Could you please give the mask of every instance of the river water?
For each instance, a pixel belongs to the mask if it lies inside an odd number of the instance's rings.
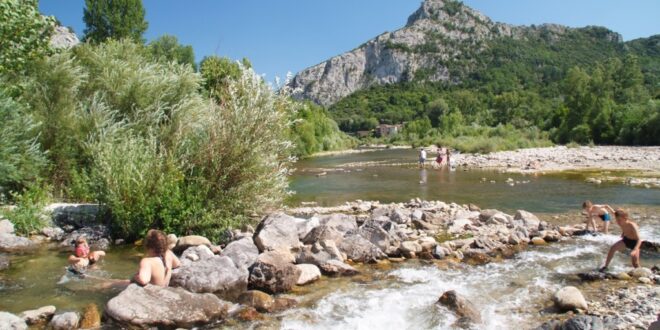
[[[535,326],[549,316],[542,312],[547,307],[551,293],[565,284],[578,285],[589,301],[590,289],[576,282],[572,274],[597,268],[602,263],[608,247],[619,238],[615,234],[570,239],[559,244],[530,248],[511,259],[482,266],[457,265],[412,261],[384,266],[362,266],[363,275],[352,278],[327,279],[299,289],[291,295],[299,301],[299,307],[277,315],[262,323],[240,324],[238,327],[300,329],[448,329],[456,320],[452,313],[434,304],[445,290],[456,290],[475,303],[485,322],[479,329],[526,328]],[[508,212],[523,208],[532,212],[559,213],[576,212],[584,199],[647,210],[634,213],[635,220],[639,221],[644,239],[660,241],[660,219],[654,212],[660,209],[660,191],[614,184],[596,185],[585,183],[582,175],[526,176],[500,173],[495,171],[440,171],[431,169],[421,170],[416,167],[416,152],[412,150],[389,150],[383,151],[315,158],[300,161],[289,188],[296,193],[287,201],[291,205],[314,201],[320,205],[334,205],[357,199],[391,202],[407,201],[412,198],[476,204],[484,208],[495,208]],[[61,311],[78,311],[89,302],[98,304],[102,309],[106,301],[118,293],[117,289],[99,289],[100,281],[79,278],[65,271],[67,252],[46,248],[35,254],[13,257],[10,269],[0,272],[0,309],[15,313],[51,304]],[[107,257],[91,274],[99,278],[124,279],[134,274],[142,251],[134,246],[109,249]],[[614,259],[612,267],[613,272],[629,270],[629,257],[620,253]],[[642,255],[642,264],[648,266],[659,263],[658,255]],[[514,187],[504,182],[507,178],[514,179]]]

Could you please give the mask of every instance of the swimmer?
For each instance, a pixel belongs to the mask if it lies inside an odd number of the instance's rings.
[[[90,252],[90,248],[85,237],[80,235],[75,241],[75,250],[74,255],[69,255],[68,262],[75,271],[80,272],[90,265],[95,263],[105,256],[105,251],[94,251]]]

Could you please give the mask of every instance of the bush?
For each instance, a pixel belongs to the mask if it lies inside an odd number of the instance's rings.
[[[51,198],[49,191],[50,188],[37,182],[27,187],[20,193],[13,193],[12,197],[15,203],[14,208],[10,208],[5,210],[0,210],[3,216],[10,220],[14,225],[16,233],[23,236],[26,236],[43,228],[47,223],[43,216],[44,208],[49,202]]]

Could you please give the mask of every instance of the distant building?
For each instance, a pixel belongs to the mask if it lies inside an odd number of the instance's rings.
[[[364,130],[360,131],[357,131],[357,136],[358,138],[362,138],[371,137],[373,134],[373,130]]]
[[[380,124],[376,129],[376,134],[380,137],[385,137],[397,134],[402,130],[403,126],[402,124],[391,125],[387,124]]]

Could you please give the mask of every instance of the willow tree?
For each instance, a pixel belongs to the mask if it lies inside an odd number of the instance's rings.
[[[83,19],[86,25],[84,41],[95,43],[103,42],[107,39],[120,39],[129,38],[137,42],[144,42],[143,35],[149,25],[145,19],[145,11],[141,0],[85,0],[86,8],[85,6]]]

